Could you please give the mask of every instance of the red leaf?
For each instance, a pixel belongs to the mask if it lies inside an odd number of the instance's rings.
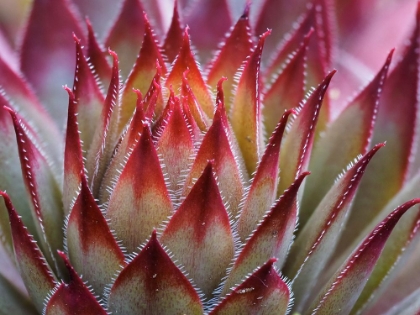
[[[16,212],[8,195],[4,192],[0,191],[0,194],[3,198],[8,211],[16,261],[22,278],[25,284],[27,290],[38,311],[41,312],[43,308],[44,299],[46,298],[48,293],[53,289],[56,283],[56,279],[43,255],[33,238],[28,232],[21,219]]]
[[[147,18],[146,14],[144,14],[145,29],[144,36],[140,51],[133,68],[130,73],[124,87],[122,98],[121,111],[119,126],[120,131],[130,119],[134,111],[136,102],[135,101],[135,96],[132,92],[133,88],[140,90],[145,95],[149,89],[150,84],[155,76],[157,63],[158,67],[159,76],[165,76],[167,71],[163,57],[155,35]]]
[[[83,53],[82,47],[79,39],[74,34],[74,38],[76,45],[76,68],[74,76],[73,91],[77,104],[75,110],[78,114],[77,120],[79,129],[81,133],[80,137],[81,139],[84,151],[88,152],[92,143],[96,128],[99,122],[101,114],[103,108],[104,98],[94,74]]]
[[[260,98],[260,67],[262,51],[266,37],[271,33],[268,31],[261,36],[257,45],[245,65],[240,77],[231,110],[231,117],[232,127],[238,141],[239,147],[244,157],[245,164],[248,174],[252,174],[255,170],[261,154],[261,149],[263,146],[262,123],[261,119]]]
[[[203,59],[208,59],[211,55],[211,53],[220,42],[232,24],[232,18],[230,12],[229,4],[227,0],[202,0],[193,2],[187,12],[185,20],[187,25],[191,25],[191,38],[193,43],[198,49],[199,53]]]
[[[81,177],[84,173],[84,167],[81,141],[78,127],[77,110],[78,104],[72,91],[66,87],[66,90],[69,95],[68,116],[67,123],[65,147],[64,158],[64,169],[63,192],[63,205],[65,214],[69,214],[72,201],[76,196],[81,183]]]
[[[117,53],[121,62],[120,66],[122,75],[125,79],[127,77],[135,61],[141,46],[141,38],[140,34],[144,34],[145,22],[143,14],[144,8],[139,0],[124,0],[121,10],[117,19],[110,30],[104,46],[109,47]]]
[[[279,275],[273,265],[276,259],[271,258],[263,265],[257,269],[250,275],[211,311],[209,315],[228,314],[240,314],[244,315],[259,314],[263,315],[276,314],[285,314],[289,311],[292,296],[289,286]]]
[[[112,155],[118,136],[117,130],[118,126],[118,119],[119,113],[118,102],[120,87],[119,71],[118,62],[118,58],[115,52],[109,51],[113,58],[113,63],[112,76],[107,95],[104,104],[99,122],[96,128],[91,147],[88,153],[86,165],[87,173],[90,178],[90,185],[95,196],[99,196],[99,190],[101,182]]]
[[[112,70],[106,59],[105,51],[102,46],[98,43],[96,37],[89,19],[86,19],[86,22],[88,30],[88,41],[87,54],[89,61],[93,66],[95,70],[95,72],[98,76],[103,86],[108,86],[111,79],[112,74]]]
[[[66,314],[79,315],[106,315],[107,313],[97,301],[92,293],[84,283],[70,264],[68,259],[63,252],[58,252],[64,262],[69,274],[69,279],[68,283],[60,283],[55,287],[51,296],[46,300],[45,307],[43,314],[48,315]]]
[[[239,204],[244,192],[241,175],[237,161],[235,158],[229,138],[228,131],[224,124],[227,119],[223,110],[218,105],[212,124],[204,137],[193,164],[191,170],[186,179],[182,193],[183,196],[187,196],[192,186],[194,179],[200,177],[204,169],[207,165],[208,161],[214,160],[214,170],[218,179],[219,186],[222,196],[229,206],[229,210],[233,217],[237,214]]]
[[[234,255],[234,241],[228,215],[225,208],[215,179],[213,175],[212,162],[209,162],[200,178],[199,178],[182,204],[171,218],[162,235],[161,242],[174,254],[174,258],[182,264],[197,286],[209,297],[219,284],[226,270]]]
[[[82,174],[81,189],[68,218],[66,232],[67,245],[69,257],[73,263],[73,266],[78,273],[84,276],[84,281],[88,281],[96,294],[102,294],[106,285],[110,283],[117,269],[124,265],[124,256],[113,236],[103,215],[89,189],[87,185],[86,179]]]
[[[107,216],[110,220],[110,225],[115,231],[118,238],[122,240],[128,251],[132,252],[147,238],[151,231],[171,215],[173,210],[171,201],[167,190],[156,150],[153,144],[148,126],[144,125],[142,134],[140,140],[129,157],[117,181],[110,197],[107,212]]]
[[[83,37],[84,32],[77,17],[75,15],[70,6],[68,1],[64,0],[35,0],[33,3],[27,26],[25,32],[21,49],[21,68],[26,77],[35,89],[42,103],[48,106],[50,113],[60,127],[63,126],[65,114],[65,107],[61,106],[62,94],[61,86],[64,84],[71,84],[74,73],[75,59],[74,48],[71,36],[73,32]]]
[[[201,314],[203,311],[199,295],[185,276],[173,262],[157,240],[156,233],[157,232],[153,231],[151,238],[143,247],[140,253],[134,257],[120,273],[111,287],[108,302],[108,308],[110,312],[117,314],[140,314],[157,315],[174,313],[175,314],[182,314],[187,311],[192,314]]]
[[[226,38],[224,44],[213,60],[209,63],[208,68],[207,82],[213,89],[221,77],[226,77],[229,81],[225,84],[226,98],[228,100],[226,105],[228,112],[231,106],[231,100],[233,97],[234,76],[245,60],[251,53],[252,49],[252,44],[251,31],[249,23],[249,2],[245,8],[244,12],[230,32],[230,33]]]
[[[305,37],[299,48],[295,52],[294,51],[284,67],[274,79],[269,87],[263,94],[262,105],[263,103],[262,112],[266,134],[270,135],[275,128],[284,111],[298,106],[299,102],[304,99],[305,91],[305,74],[306,54],[309,41],[313,32],[312,28],[311,30]]]
[[[199,104],[206,114],[210,117],[213,115],[214,108],[210,93],[204,81],[199,68],[194,58],[190,45],[190,40],[188,32],[188,28],[186,28],[184,32],[182,46],[173,64],[172,69],[167,78],[165,85],[167,87],[171,87],[175,90],[178,90],[181,86],[185,70],[189,70],[186,77],[190,83],[191,89]]]
[[[167,58],[170,63],[174,61],[179,51],[182,46],[183,40],[183,28],[181,25],[178,9],[177,0],[174,0],[174,7],[173,14],[170,26],[165,38],[163,46],[164,51]]]
[[[284,193],[277,202],[264,217],[248,239],[236,258],[234,263],[223,286],[222,296],[228,293],[231,288],[239,283],[247,274],[266,261],[271,257],[277,257],[276,267],[281,268],[284,262],[291,243],[293,240],[293,233],[296,227],[297,219],[297,194],[300,186],[309,172],[303,172],[296,180]]]
[[[382,251],[386,241],[400,218],[406,211],[414,205],[420,203],[420,199],[414,199],[397,208],[382,221],[364,240],[353,252],[353,253],[336,272],[320,292],[311,305],[312,314],[321,314],[327,312],[333,312],[338,309],[344,313],[349,313],[360,294],[370,275]]]
[[[247,196],[241,209],[240,216],[237,227],[239,236],[242,241],[246,239],[256,227],[258,222],[263,218],[264,213],[268,211],[271,207],[276,198],[278,181],[280,148],[283,135],[289,115],[294,112],[290,110],[284,113],[270,139],[265,152],[260,161]]]
[[[167,116],[162,119],[166,122],[159,132],[159,138],[156,144],[157,148],[157,152],[162,160],[163,164],[162,168],[167,178],[169,191],[176,193],[183,187],[178,183],[182,182],[181,177],[188,169],[191,163],[190,159],[194,153],[194,140],[182,110],[180,102],[178,98],[174,98],[173,110],[168,112]]]
[[[326,90],[335,72],[335,70],[326,75],[327,76],[312,93],[303,105],[302,105],[296,118],[293,122],[289,131],[283,142],[280,160],[280,169],[281,173],[280,182],[278,188],[278,194],[280,194],[292,183],[294,179],[307,169],[314,139],[315,129]]]

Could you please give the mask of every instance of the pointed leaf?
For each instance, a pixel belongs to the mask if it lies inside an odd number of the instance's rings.
[[[76,68],[74,76],[73,91],[77,104],[75,110],[78,114],[77,121],[79,130],[81,131],[80,138],[85,152],[89,151],[91,146],[97,125],[98,125],[101,114],[103,108],[104,98],[90,65],[85,58],[80,41],[75,35],[74,38],[76,45]],[[87,153],[83,154],[86,158]]]
[[[182,46],[177,57],[173,64],[172,69],[167,78],[165,85],[168,87],[172,86],[173,90],[177,90],[181,87],[183,76],[185,71],[188,70],[187,78],[190,84],[191,89],[197,100],[200,106],[209,117],[213,116],[214,108],[210,93],[205,83],[200,70],[194,58],[194,56],[191,50],[189,33],[187,27],[184,32]]]
[[[62,160],[61,134],[54,122],[45,109],[41,104],[23,76],[22,74],[14,70],[0,57],[0,82],[2,98],[2,102],[1,106],[17,107],[20,115],[24,117],[27,122],[30,122],[30,125],[37,129],[37,133],[41,143],[44,141],[48,143],[55,143],[58,145],[50,146],[46,145],[43,147],[57,165]],[[10,101],[3,100],[3,98],[10,98]],[[15,106],[8,106],[13,104]]]
[[[179,51],[182,46],[183,40],[183,28],[181,25],[178,9],[177,0],[174,0],[174,8],[171,23],[169,29],[166,34],[165,40],[163,45],[163,49],[168,60],[171,64],[174,61]]]
[[[68,218],[66,232],[66,236],[69,259],[73,262],[73,266],[78,273],[92,286],[94,292],[99,295],[103,293],[105,286],[110,283],[117,269],[124,265],[124,256],[122,252],[114,238],[102,213],[95,201],[87,185],[86,177],[82,176],[81,189]]]
[[[204,0],[200,1],[194,1],[188,11],[185,18],[186,24],[191,26],[191,38],[193,43],[197,48],[201,57],[204,59],[208,59],[211,55],[211,53],[220,42],[232,24],[232,18],[230,12],[229,4],[227,0]]]
[[[54,287],[56,283],[56,279],[53,273],[36,243],[33,238],[28,232],[13,206],[9,196],[5,193],[0,191],[0,194],[3,198],[8,211],[15,255],[16,260],[20,274],[31,298],[39,312],[43,309],[44,300],[48,294]]]
[[[245,315],[258,314],[262,315],[279,314],[287,314],[292,297],[289,286],[278,273],[274,267],[275,259],[272,258],[256,270],[242,283],[237,287],[210,312],[210,315],[218,315],[241,314]]]
[[[260,101],[260,67],[262,51],[266,37],[270,34],[269,30],[260,37],[258,43],[250,57],[247,60],[237,86],[230,116],[233,130],[236,136],[241,151],[244,157],[245,164],[248,174],[252,174],[255,170],[261,154],[261,149],[263,146],[263,140]]]
[[[182,98],[183,96],[183,101],[190,110],[197,124],[202,131],[206,131],[211,123],[209,117],[204,111],[197,99],[189,83],[188,76],[189,70],[186,70],[183,74],[182,81],[181,92]]]
[[[263,93],[262,103],[263,105],[262,112],[266,135],[269,135],[273,132],[280,117],[283,115],[284,111],[298,106],[299,102],[304,99],[305,91],[305,74],[306,54],[309,40],[314,30],[311,30],[306,36],[298,49],[292,55],[284,67],[274,79],[272,82],[270,87]]]
[[[280,172],[281,170],[280,182],[278,188],[278,194],[281,194],[297,176],[307,169],[314,139],[314,133],[317,121],[326,90],[336,70],[330,72],[320,85],[312,93],[302,106],[296,118],[293,122],[289,131],[283,142],[280,158]]]
[[[65,107],[60,105],[63,97],[61,86],[65,84],[71,84],[74,73],[75,60],[74,49],[71,35],[73,31],[79,36],[83,36],[84,33],[79,21],[70,6],[68,1],[62,0],[35,0],[33,3],[27,26],[25,32],[21,49],[21,68],[25,76],[34,88],[42,103],[46,105],[50,113],[57,123],[62,128],[66,115]]]
[[[51,171],[50,167],[44,155],[31,140],[30,136],[27,131],[26,127],[14,111],[10,108],[6,108],[9,112],[12,118],[19,150],[20,163],[28,198],[30,202],[32,214],[35,221],[38,233],[41,237],[41,247],[44,253],[47,253],[47,259],[50,264],[55,267],[55,271],[59,272],[58,266],[56,262],[56,250],[63,248],[63,237],[62,224],[64,220],[62,197],[59,186]]]
[[[89,59],[89,62],[93,65],[95,72],[98,76],[103,86],[108,86],[112,75],[112,71],[111,67],[106,59],[105,51],[103,47],[98,43],[97,39],[89,19],[86,19],[86,22],[88,30],[88,36],[87,55]]]
[[[119,112],[118,104],[119,100],[120,83],[119,76],[118,58],[115,52],[109,51],[113,58],[113,65],[112,76],[107,95],[104,104],[99,122],[96,128],[95,134],[92,141],[91,147],[88,153],[86,165],[87,173],[90,179],[90,184],[95,197],[100,193],[98,192],[102,178],[110,161],[118,135],[117,132]]]
[[[214,170],[218,179],[219,189],[224,200],[229,207],[228,209],[233,218],[237,214],[240,201],[244,192],[241,175],[238,164],[233,153],[231,144],[225,127],[223,122],[227,120],[225,113],[219,105],[214,116],[213,122],[208,131],[204,137],[193,164],[191,170],[186,179],[182,193],[182,196],[187,196],[192,186],[194,179],[200,177],[209,160],[214,160]]]
[[[216,55],[215,59],[210,62],[207,79],[207,84],[214,88],[221,77],[225,77],[229,80],[225,84],[226,98],[227,102],[226,107],[229,112],[231,105],[231,101],[233,97],[234,76],[245,60],[251,53],[252,45],[251,31],[249,23],[249,4],[247,4],[243,13],[226,38],[224,44],[220,50]]]
[[[82,146],[78,126],[77,107],[78,105],[76,101],[75,96],[69,88],[66,88],[69,95],[68,117],[67,121],[66,140],[64,158],[64,169],[63,192],[63,205],[65,214],[70,213],[70,205],[76,196],[81,183],[81,176],[84,172],[84,167],[82,151]]]
[[[239,283],[247,274],[265,262],[271,257],[277,258],[276,267],[281,268],[286,258],[287,253],[293,240],[293,233],[296,227],[297,219],[297,196],[298,190],[304,179],[309,173],[304,171],[296,180],[284,193],[277,202],[264,217],[260,222],[258,226],[246,242],[236,258],[225,283],[223,285],[222,296],[229,292],[230,289]]]
[[[189,281],[174,263],[159,243],[156,236],[156,232],[154,231],[151,238],[144,246],[139,254],[134,257],[120,273],[111,287],[108,302],[108,308],[110,312],[123,315],[139,314],[150,315],[173,314],[202,314],[202,306],[199,296]]]
[[[419,41],[420,33],[420,9],[419,9],[415,28],[410,38],[409,45],[406,49],[402,58],[396,66],[390,72],[381,97],[372,142],[387,141],[387,148],[381,152],[373,162],[361,184],[360,191],[355,201],[354,209],[349,218],[345,232],[342,237],[341,245],[344,250],[349,244],[345,239],[349,234],[356,235],[361,232],[366,225],[370,223],[391,198],[400,190],[408,178],[409,165],[418,141],[415,137],[416,123],[416,117],[419,106],[418,96],[420,91],[419,85],[420,63],[420,45]],[[371,209],[364,212],[363,209]]]
[[[153,229],[161,224],[163,220],[167,219],[171,214],[173,210],[171,201],[167,190],[157,154],[153,144],[148,126],[145,124],[140,140],[129,157],[125,166],[122,171],[120,176],[110,197],[107,212],[107,216],[110,220],[110,225],[129,252],[134,251],[148,236]]]
[[[284,113],[271,137],[264,154],[259,164],[248,193],[240,213],[240,217],[238,221],[238,233],[241,240],[244,241],[256,227],[258,222],[263,218],[264,213],[270,209],[276,198],[277,190],[279,167],[280,145],[289,115],[294,112],[290,110]]]
[[[132,70],[129,75],[123,91],[121,110],[121,115],[119,125],[119,130],[122,130],[133,114],[135,108],[136,100],[135,96],[132,92],[133,88],[140,90],[144,96],[147,92],[156,72],[156,62],[159,66],[158,70],[160,76],[165,76],[167,71],[164,60],[160,51],[159,45],[146,15],[144,13],[145,29],[143,41],[139,54]]]
[[[228,215],[225,208],[213,174],[212,162],[209,162],[203,173],[179,208],[170,220],[161,237],[161,242],[174,254],[174,258],[182,264],[197,286],[210,298],[212,291],[217,287],[234,255],[234,241]]]
[[[4,314],[25,315],[37,315],[39,314],[27,297],[23,296],[16,288],[16,287],[0,274],[0,308]]]
[[[119,14],[108,34],[104,46],[109,47],[117,53],[121,62],[120,68],[123,77],[126,78],[135,62],[137,56],[140,49],[142,40],[141,35],[144,33],[145,23],[143,16],[143,6],[139,0],[124,0]]]
[[[361,158],[335,183],[315,210],[307,223],[303,228],[291,248],[289,256],[283,272],[289,277],[293,279],[293,291],[296,297],[297,302],[294,306],[294,310],[301,313],[316,281],[323,270],[334,251],[338,237],[347,218],[355,195],[365,170],[371,159],[375,154],[385,144],[378,144],[374,148]]]
[[[179,183],[181,182],[181,177],[189,167],[191,162],[190,159],[195,152],[194,147],[194,140],[189,129],[190,128],[184,116],[179,99],[175,97],[173,109],[164,119],[167,123],[163,126],[158,140],[156,144],[158,154],[162,160],[163,164],[162,168],[168,180],[168,187],[169,191],[176,192],[182,188]]]
[[[311,306],[312,314],[321,314],[327,312],[332,312],[338,309],[344,313],[348,314],[362,291],[382,251],[386,241],[398,221],[405,212],[414,205],[420,203],[420,199],[413,199],[397,208],[384,219],[364,240],[361,244],[337,271],[314,300]]]
[[[54,289],[51,296],[46,300],[45,307],[43,314],[48,315],[66,315],[70,314],[75,315],[106,315],[107,313],[103,308],[96,300],[94,296],[78,275],[63,252],[59,252],[69,273],[69,283],[59,283]]]
[[[145,101],[144,99],[142,100],[140,91],[134,91],[137,95],[137,103],[135,112],[126,130],[119,139],[115,154],[114,154],[102,181],[99,198],[101,205],[107,202],[111,194],[113,186],[113,182],[119,177],[122,165],[124,165],[126,158],[134,148],[139,140],[143,130],[143,126],[146,121],[143,109]]]
[[[323,136],[319,141],[313,152],[309,167],[313,174],[307,181],[300,214],[300,223],[305,224],[316,207],[328,191],[333,184],[336,177],[345,167],[350,162],[359,154],[365,154],[369,147],[372,137],[380,96],[383,89],[387,73],[392,57],[393,51],[391,51],[385,63],[382,68],[375,77],[347,106],[337,119],[328,126]],[[337,148],[340,148],[340,154],[337,154]]]

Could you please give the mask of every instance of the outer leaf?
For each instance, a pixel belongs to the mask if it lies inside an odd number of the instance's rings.
[[[0,304],[1,310],[4,314],[27,315],[37,315],[39,314],[27,297],[23,296],[7,279],[0,275]]]
[[[287,135],[283,142],[280,158],[280,167],[281,173],[280,182],[278,188],[278,195],[282,193],[293,181],[298,176],[306,169],[308,165],[314,139],[314,134],[315,128],[325,93],[328,86],[335,71],[330,72],[324,80],[310,96],[302,106]]]
[[[197,181],[184,201],[179,208],[171,218],[162,235],[161,242],[166,245],[178,261],[183,265],[190,276],[207,297],[210,297],[213,290],[217,287],[234,255],[234,241],[228,215],[225,208],[217,186],[217,183],[213,175],[212,162],[209,162],[202,175]]]
[[[251,54],[252,46],[251,30],[249,23],[249,4],[247,4],[243,13],[235,25],[230,31],[225,40],[224,44],[220,50],[216,55],[215,59],[210,62],[208,66],[208,70],[207,83],[214,89],[217,83],[221,77],[225,77],[229,80],[225,84],[226,97],[227,101],[226,106],[228,112],[231,106],[231,101],[233,97],[233,93],[234,77],[240,67],[243,63],[247,56]]]
[[[148,92],[150,84],[156,73],[156,63],[158,63],[158,67],[159,75],[165,76],[167,71],[164,60],[160,51],[159,45],[146,15],[144,14],[145,29],[143,41],[141,48],[133,68],[130,73],[124,87],[122,98],[121,113],[119,124],[119,131],[123,128],[133,115],[136,103],[136,98],[132,90],[134,88],[140,90],[144,95]]]
[[[71,36],[72,31],[82,37],[84,33],[79,21],[71,9],[68,1],[64,0],[35,0],[33,3],[28,23],[25,32],[23,42],[21,49],[21,68],[26,77],[35,89],[43,104],[47,105],[50,113],[57,123],[59,127],[62,127],[66,116],[65,108],[61,102],[63,96],[61,86],[64,84],[71,84],[74,72],[75,61],[74,48]]]
[[[242,241],[246,239],[256,227],[258,222],[262,219],[264,213],[270,209],[276,198],[278,181],[280,148],[281,142],[289,115],[294,112],[290,110],[284,113],[271,137],[264,154],[259,163],[256,173],[254,177],[247,196],[244,200],[237,226],[239,236]]]
[[[181,87],[183,76],[185,71],[188,70],[187,78],[190,84],[191,89],[199,104],[206,114],[210,117],[213,116],[214,108],[210,93],[205,83],[200,70],[194,58],[190,45],[190,40],[188,32],[188,28],[186,28],[184,32],[182,46],[176,59],[173,64],[172,69],[167,78],[165,85],[170,88],[171,84],[173,89],[176,90]]]
[[[117,133],[119,112],[118,102],[120,87],[118,60],[116,53],[112,51],[109,51],[113,58],[113,63],[112,76],[107,95],[104,104],[99,122],[96,128],[95,134],[92,143],[91,148],[88,153],[87,158],[86,167],[92,189],[95,196],[99,195],[99,190],[101,182],[107,167],[110,161],[118,135]]]
[[[305,225],[314,210],[333,184],[336,177],[347,164],[359,154],[366,154],[371,140],[377,112],[380,97],[385,81],[388,69],[392,58],[393,50],[392,50],[382,68],[374,78],[347,106],[337,119],[329,125],[323,136],[319,141],[314,149],[310,163],[309,168],[313,173],[313,177],[308,178],[305,189],[300,216],[300,222]],[[337,154],[337,148],[340,148],[340,154]]]
[[[64,169],[63,192],[63,205],[65,214],[70,213],[71,204],[76,196],[81,183],[81,177],[84,172],[84,167],[81,141],[78,127],[77,106],[77,102],[73,93],[68,87],[66,89],[69,95],[68,117],[67,121],[66,138],[64,157]]]
[[[0,191],[0,195],[4,198],[4,202],[8,211],[14,248],[15,256],[19,271],[30,296],[36,307],[39,312],[43,309],[43,302],[49,292],[54,288],[56,281],[55,277],[38,246],[32,237],[28,232],[13,206],[9,196],[5,193]],[[10,294],[13,302],[13,296],[19,295],[14,287],[9,294]],[[30,308],[28,302],[24,302],[21,307]],[[7,285],[6,281],[1,275],[2,284]]]
[[[303,228],[292,247],[284,271],[287,276],[293,279],[293,291],[297,299],[297,302],[294,307],[296,312],[302,312],[315,283],[334,251],[337,239],[341,232],[350,211],[351,205],[365,170],[371,159],[375,154],[385,144],[378,144],[369,152],[356,163],[335,183],[315,210],[307,223]]]
[[[79,39],[74,34],[74,38],[76,45],[76,68],[74,76],[73,91],[77,104],[75,110],[78,114],[77,120],[84,151],[89,152],[94,136],[96,127],[98,125],[101,114],[103,108],[104,98],[90,65],[85,58],[81,44]],[[88,153],[84,153],[85,158]]]
[[[268,31],[261,36],[257,45],[250,57],[247,60],[240,78],[238,84],[233,103],[230,116],[233,130],[236,136],[241,151],[244,157],[245,164],[248,174],[252,174],[255,170],[261,154],[261,149],[263,146],[263,141],[260,102],[260,78],[259,76],[262,51],[266,37],[271,33]]]
[[[105,53],[103,48],[97,41],[96,37],[89,19],[86,19],[86,22],[88,30],[88,41],[87,54],[89,61],[93,66],[96,73],[101,81],[103,86],[108,86],[111,79],[112,74],[112,70],[106,59]]]
[[[350,215],[346,230],[339,245],[343,248],[347,248],[349,235],[356,235],[361,232],[366,225],[370,223],[391,198],[400,190],[408,178],[409,164],[417,141],[414,137],[416,126],[416,117],[419,106],[418,96],[420,91],[419,85],[420,63],[420,41],[420,13],[418,13],[415,29],[410,38],[409,45],[406,49],[402,58],[389,75],[381,97],[378,113],[378,117],[375,126],[373,137],[373,142],[387,141],[387,150],[382,151],[377,157],[361,183],[360,192],[355,201],[354,210]],[[363,209],[370,209],[370,211],[363,211]]]
[[[219,188],[222,196],[229,207],[228,208],[233,217],[237,214],[240,201],[244,192],[241,175],[238,164],[233,153],[231,144],[229,140],[228,131],[224,123],[228,120],[221,106],[218,106],[212,124],[204,137],[193,164],[190,172],[187,176],[181,196],[187,196],[192,187],[193,181],[201,175],[209,160],[214,160],[214,170],[218,179]]]
[[[293,54],[279,74],[274,79],[269,88],[264,91],[262,102],[263,106],[262,111],[264,125],[266,134],[269,135],[273,132],[280,117],[283,115],[284,111],[298,106],[299,102],[304,99],[305,85],[305,73],[306,53],[309,40],[313,32],[311,29],[298,49]]]
[[[360,245],[338,270],[324,287],[317,297],[316,297],[311,306],[312,314],[322,314],[328,312],[334,312],[339,309],[343,313],[348,314],[362,291],[382,251],[386,241],[398,221],[405,212],[414,205],[420,203],[420,199],[414,199],[397,208],[382,221],[364,240]]]
[[[173,211],[172,204],[167,190],[157,154],[153,144],[148,126],[146,124],[143,128],[143,132],[140,140],[129,157],[125,166],[116,184],[109,201],[107,212],[107,216],[110,220],[110,224],[129,252],[134,251],[148,236],[153,229],[161,224]]]
[[[163,45],[163,49],[167,57],[169,62],[172,63],[175,59],[179,51],[182,46],[183,40],[183,29],[181,25],[178,9],[177,0],[174,0],[174,7],[173,14],[171,22],[169,29],[166,34],[165,40]]]
[[[121,61],[121,65],[120,65],[122,76],[127,77],[135,61],[141,46],[141,42],[142,40],[140,35],[144,33],[145,26],[145,22],[143,18],[143,6],[139,0],[124,0],[119,14],[108,34],[104,46],[109,47],[117,53]]]
[[[245,315],[258,314],[262,315],[279,314],[287,314],[291,300],[291,293],[289,287],[277,272],[273,265],[276,260],[272,258],[256,270],[242,283],[226,296],[227,297],[210,312],[211,315],[234,314],[241,314]]]
[[[291,243],[293,239],[293,233],[296,227],[297,219],[297,196],[298,190],[304,179],[309,173],[304,171],[296,180],[284,193],[277,202],[264,217],[256,229],[247,241],[237,256],[225,282],[223,285],[222,296],[229,292],[230,289],[241,281],[247,274],[266,261],[271,257],[277,257],[276,267],[281,268],[284,262]]]
[[[212,51],[220,42],[228,31],[233,22],[230,10],[228,0],[203,0],[193,2],[186,14],[185,20],[186,24],[192,26],[191,33],[191,38],[193,43],[201,54],[202,59],[208,59],[211,55]]]
[[[199,295],[184,275],[173,262],[157,240],[156,233],[154,230],[149,241],[144,246],[139,254],[134,257],[120,273],[111,287],[108,302],[108,310],[116,314],[127,315],[136,314],[143,315],[180,314],[202,314],[202,307]]]
[[[24,117],[26,121],[29,121],[31,126],[36,129],[41,142],[45,141],[49,143],[55,143],[58,145],[52,146],[45,146],[43,147],[56,164],[61,163],[62,156],[62,149],[60,145],[61,141],[61,134],[54,122],[37,98],[33,91],[21,74],[12,69],[1,57],[0,59],[0,82],[2,98],[1,99],[1,106],[15,107],[19,111],[20,115]],[[5,99],[10,97],[10,102]]]
[[[25,126],[15,112],[11,109],[7,108],[12,118],[15,130],[18,145],[20,162],[25,185],[30,204],[33,217],[36,222],[36,226],[38,233],[41,237],[41,247],[46,254],[48,262],[55,267],[55,271],[59,272],[58,266],[56,262],[56,257],[55,250],[63,248],[63,237],[62,224],[64,220],[62,197],[58,184],[52,173],[48,163],[45,157],[32,141],[27,131]]]
[[[190,164],[190,159],[194,152],[194,140],[182,110],[180,102],[178,98],[174,98],[174,103],[173,110],[168,112],[168,116],[163,119],[167,122],[161,129],[159,138],[157,142],[157,154],[161,157],[163,164],[162,168],[168,179],[168,187],[169,191],[176,192],[183,188],[180,185],[182,173],[183,171],[187,171]],[[178,139],[175,142],[174,139]]]
[[[51,295],[46,302],[43,314],[48,315],[70,315],[68,314],[77,315],[106,315],[107,313],[103,308],[96,300],[94,296],[83,282],[71,265],[68,259],[63,252],[59,252],[69,273],[69,283],[59,283],[54,289]]]
[[[82,175],[81,189],[68,218],[67,225],[66,234],[68,253],[69,257],[73,263],[75,270],[84,277],[84,280],[90,284],[96,294],[101,294],[106,285],[110,283],[112,278],[120,267],[124,265],[124,256],[108,227],[107,223],[88,187],[86,178]]]

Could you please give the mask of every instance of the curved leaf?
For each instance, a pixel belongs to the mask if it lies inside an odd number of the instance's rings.
[[[174,2],[174,7],[173,14],[170,26],[166,34],[165,40],[163,45],[163,49],[168,60],[171,64],[174,61],[179,51],[182,46],[183,40],[183,28],[181,25],[178,9],[178,1],[176,0]]]

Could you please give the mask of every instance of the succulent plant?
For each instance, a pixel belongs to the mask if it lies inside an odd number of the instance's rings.
[[[411,0],[391,1],[384,7],[382,1],[306,0],[272,0],[254,1],[200,0],[157,1],[145,0],[32,0],[25,28],[13,18],[26,1],[0,1],[0,164],[0,257],[0,314],[389,314],[420,314],[419,230],[420,176],[419,122],[420,68],[420,5]],[[403,34],[407,37],[401,48],[390,49]],[[12,39],[19,29],[23,34],[18,44]],[[19,57],[13,52],[18,45]]]

